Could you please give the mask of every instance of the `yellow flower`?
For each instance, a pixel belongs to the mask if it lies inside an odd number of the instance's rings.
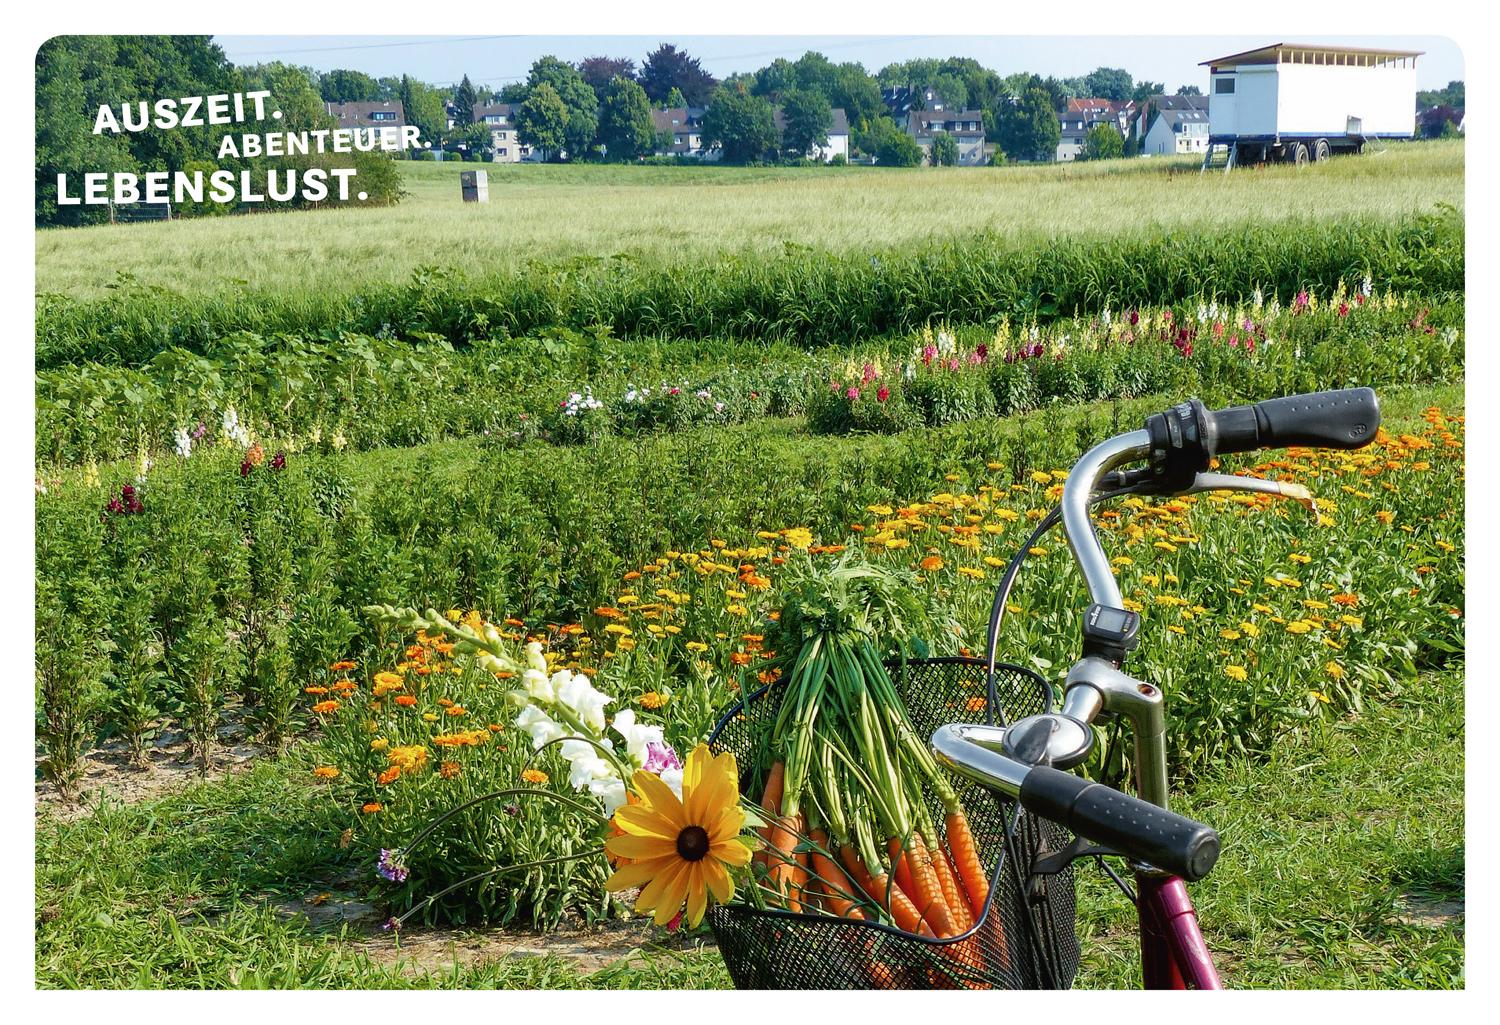
[[[1301,553],[1291,553],[1288,557],[1291,562],[1298,564],[1307,564],[1311,562],[1311,557]]]
[[[1028,555],[1035,557],[1045,556],[1048,552],[1047,548],[1040,546],[1035,546],[1028,548]]]
[[[1231,641],[1240,639],[1242,635],[1239,631],[1225,628],[1220,631],[1220,638]]]
[[[392,748],[387,752],[387,760],[392,767],[405,772],[411,772],[421,769],[427,764],[428,756],[427,748],[423,745],[411,745]]]
[[[1044,471],[1033,471],[1030,475],[1031,480],[1035,483],[1041,485],[1051,484],[1053,481],[1053,475]]]
[[[1239,624],[1240,630],[1246,635],[1252,638],[1258,637],[1260,632],[1259,628],[1253,623],[1246,621]]]
[[[685,647],[689,652],[700,653],[708,650],[708,645],[699,641],[687,641]]]
[[[340,771],[337,767],[331,766],[321,766],[313,769],[313,775],[320,779],[332,779],[336,778],[340,775]]]
[[[649,691],[641,695],[640,699],[640,703],[642,707],[648,710],[654,710],[659,709],[666,705],[669,700],[668,696],[655,691]]]
[[[622,833],[607,840],[606,849],[614,857],[629,860],[618,867],[605,886],[611,893],[642,886],[635,908],[639,912],[653,911],[655,925],[664,926],[686,905],[685,923],[692,928],[700,923],[706,911],[710,894],[720,904],[733,898],[735,886],[729,870],[743,868],[751,859],[751,850],[738,838],[746,816],[739,806],[737,767],[732,753],[713,756],[706,744],[700,744],[688,757],[683,773],[681,801],[657,774],[636,772],[631,783],[641,803],[621,805],[611,820]]]
[[[1332,679],[1337,680],[1342,679],[1346,674],[1345,670],[1337,661],[1330,661],[1324,666],[1325,671]]]
[[[1305,634],[1309,632],[1313,629],[1313,624],[1304,620],[1293,620],[1285,624],[1288,631],[1294,634]]]
[[[389,746],[389,740],[385,738],[378,738],[371,741],[370,748],[373,751],[378,752],[386,750]]]
[[[544,784],[548,782],[550,778],[547,773],[537,769],[529,768],[522,772],[521,777],[524,782],[535,784]]]
[[[1331,699],[1326,695],[1318,691],[1309,691],[1309,696],[1325,704],[1331,704]]]

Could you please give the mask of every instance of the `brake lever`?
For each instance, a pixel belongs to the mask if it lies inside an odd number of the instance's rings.
[[[1179,494],[1188,494],[1220,490],[1264,493],[1293,500],[1308,509],[1315,523],[1321,521],[1315,498],[1306,487],[1298,483],[1274,481],[1265,479],[1218,473],[1198,473],[1191,486]]]

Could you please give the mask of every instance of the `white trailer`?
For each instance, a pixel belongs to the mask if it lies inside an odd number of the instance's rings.
[[[1239,163],[1289,162],[1299,165],[1326,159],[1336,152],[1359,152],[1368,140],[1382,138],[1412,138],[1415,133],[1416,60],[1421,51],[1280,43],[1203,62],[1209,69],[1209,140],[1203,168],[1211,166],[1217,153],[1223,153],[1225,170]]]

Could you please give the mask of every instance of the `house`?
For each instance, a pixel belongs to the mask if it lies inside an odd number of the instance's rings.
[[[1088,134],[1098,125],[1105,125],[1124,136],[1134,109],[1134,103],[1095,99],[1069,99],[1067,109],[1059,114],[1060,135],[1055,157],[1057,162],[1069,162],[1081,158],[1086,148]]]
[[[822,146],[814,145],[806,154],[807,158],[825,163],[831,162],[836,155],[842,155],[847,162],[849,155],[850,132],[846,111],[842,107],[832,109],[832,120],[827,133],[827,140]],[[775,107],[773,114],[778,137],[783,136],[785,131],[785,120],[782,107]]]
[[[514,120],[515,106],[507,103],[494,103],[474,107],[475,123],[484,123],[490,129],[490,160],[499,163],[538,162],[542,157],[541,152],[534,152],[531,147],[520,142]]]
[[[1411,138],[1415,131],[1416,63],[1421,51],[1290,43],[1283,42],[1202,62],[1209,70],[1210,126],[1206,145],[1227,147],[1231,162],[1283,159],[1300,164],[1325,158],[1337,150],[1357,151],[1371,138]]]
[[[326,113],[335,117],[340,128],[378,128],[401,127],[406,124],[404,108],[400,101],[350,101],[345,103],[328,102],[324,104]]]
[[[959,111],[945,110],[941,105],[932,109],[911,111],[908,115],[907,130],[930,160],[930,152],[934,137],[940,133],[946,133],[953,137],[958,147],[958,164],[962,166],[975,166],[984,164],[990,155],[986,146],[983,112],[976,109]]]
[[[1179,95],[1158,95],[1152,97],[1143,105],[1134,125],[1135,134],[1141,141],[1141,153],[1145,155],[1203,154],[1207,148],[1209,133],[1209,98],[1205,96]]]
[[[1122,137],[1128,135],[1131,121],[1137,116],[1137,105],[1134,100],[1117,101],[1099,98],[1069,98],[1065,113],[1071,114],[1076,113],[1095,115],[1097,120],[1113,120]]]
[[[670,144],[656,150],[657,155],[672,155],[699,159],[718,160],[718,154],[705,151],[702,140],[702,119],[705,111],[704,107],[680,107],[651,110],[653,126],[659,140],[670,138]]]

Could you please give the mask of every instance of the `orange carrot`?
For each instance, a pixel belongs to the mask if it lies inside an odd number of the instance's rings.
[[[806,853],[795,853],[804,824],[802,814],[794,816],[777,816],[769,826],[770,841],[775,853],[768,853],[768,881],[771,888],[785,895],[787,910],[801,911],[801,890],[805,887],[808,876],[805,866]]]
[[[931,927],[923,920],[907,895],[889,875],[882,870],[879,875],[872,875],[853,848],[847,845],[839,853],[849,874],[872,900],[890,913],[898,928],[929,937],[934,936]]]
[[[953,856],[953,862],[967,896],[970,908],[976,919],[982,913],[989,896],[989,882],[965,813],[961,808],[947,814],[945,818],[949,848]]]
[[[911,894],[924,919],[932,928],[935,935],[940,938],[947,938],[957,934],[929,853],[920,835],[915,833],[912,837],[911,849],[906,859],[915,889]]]
[[[891,861],[892,871],[898,885],[909,894],[914,893],[914,886],[911,874],[911,870],[901,838],[893,836],[888,842],[888,853]]]
[[[973,926],[975,918],[957,881],[956,875],[942,844],[938,843],[929,849],[934,869],[946,903],[953,920],[955,935],[965,933]]]
[[[811,853],[812,866],[820,880],[826,895],[824,899],[828,909],[833,914],[844,918],[864,919],[864,914],[850,897],[859,893],[855,885],[834,861],[822,852],[829,849],[827,833],[820,829],[811,830],[810,837],[822,850],[815,849]]]
[[[766,785],[761,803],[762,809],[771,817],[779,816],[784,783],[784,762],[776,761],[768,772]],[[766,847],[763,846],[753,854],[753,863],[764,867],[768,865],[768,853]],[[769,826],[757,831],[764,841],[769,842]]]

